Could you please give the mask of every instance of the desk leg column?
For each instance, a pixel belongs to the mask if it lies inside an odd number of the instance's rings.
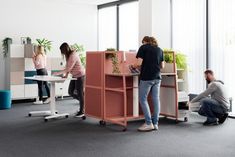
[[[133,76],[133,116],[138,117],[139,115],[139,100],[138,89],[138,85],[139,81],[138,80],[138,76]]]
[[[50,92],[51,96],[50,106],[51,114],[54,115],[56,111],[55,104],[55,82],[51,82],[51,88]]]

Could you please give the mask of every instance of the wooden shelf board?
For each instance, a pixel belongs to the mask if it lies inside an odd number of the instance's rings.
[[[117,74],[109,73],[104,74],[107,76],[115,76],[120,77],[125,76],[126,77],[139,76],[139,74],[133,73],[121,73]]]
[[[138,115],[140,116],[127,116],[126,119],[128,121],[142,119],[145,117],[142,115]],[[125,119],[126,118],[119,116],[121,117],[107,117],[105,118],[113,121],[124,121]]]
[[[121,88],[107,88],[106,86],[105,90],[108,91],[119,92],[123,92],[125,91]]]
[[[183,83],[185,81],[182,79],[177,79],[177,82]]]
[[[162,76],[176,76],[176,73],[161,73]]]
[[[186,69],[177,69],[177,71],[184,71]]]

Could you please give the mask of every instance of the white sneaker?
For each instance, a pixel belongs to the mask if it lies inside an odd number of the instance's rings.
[[[148,126],[145,122],[141,127],[138,128],[138,132],[139,131],[145,132],[154,130],[154,127],[152,123],[149,125]]]
[[[154,130],[158,131],[157,130],[159,129],[157,124],[154,124],[156,125],[152,125],[154,126]]]
[[[43,101],[37,101],[32,103],[34,103],[34,104],[38,105],[43,104]]]
[[[51,103],[50,102],[50,98],[48,98],[42,103],[47,104]]]
[[[80,118],[85,116],[86,115],[82,112],[80,111],[76,113],[75,116],[76,118]]]

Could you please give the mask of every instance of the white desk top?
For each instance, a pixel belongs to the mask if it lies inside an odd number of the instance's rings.
[[[36,75],[32,77],[24,77],[25,79],[38,81],[42,81],[55,82],[64,82],[66,80],[76,80],[76,78],[64,78],[56,76],[46,76],[48,75],[44,76]]]

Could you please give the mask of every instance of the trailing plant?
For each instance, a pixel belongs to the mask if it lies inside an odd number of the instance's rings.
[[[3,39],[2,42],[2,47],[3,51],[1,52],[3,52],[3,56],[6,57],[7,57],[7,55],[9,52],[9,45],[12,44],[12,38],[6,37],[8,38]]]
[[[115,48],[107,48],[106,51],[111,51],[115,52],[113,53],[107,53],[105,57],[107,58],[105,59],[108,59],[114,57],[114,53],[117,51],[116,50]]]
[[[109,53],[105,54],[106,59],[111,59],[112,63],[112,68],[113,66],[112,73],[120,73],[119,64],[118,60],[118,56],[114,48],[109,48],[105,51],[111,51],[111,53]]]
[[[43,46],[45,50],[45,52],[49,52],[51,50],[52,46],[52,41],[46,40],[48,39],[42,38],[44,39],[36,39],[38,46]]]
[[[86,64],[86,59],[85,50],[83,45],[80,45],[76,43],[72,45],[71,44],[71,48],[75,51],[78,52],[79,56],[81,60],[82,65],[85,66]]]

